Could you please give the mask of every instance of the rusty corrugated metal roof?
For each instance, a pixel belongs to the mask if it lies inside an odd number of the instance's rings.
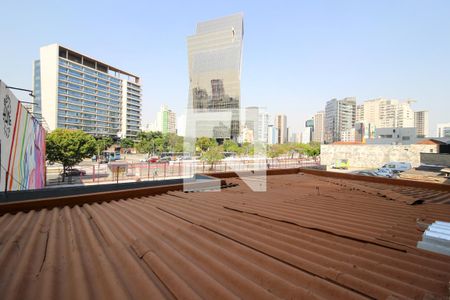
[[[0,216],[0,288],[2,299],[57,298],[121,298],[145,299],[150,298],[249,298],[254,299],[275,298],[320,298],[337,299],[388,298],[440,298],[449,296],[450,257],[415,248],[422,234],[417,222],[450,221],[450,206],[439,204],[410,205],[404,202],[329,182],[320,177],[304,174],[268,176],[268,191],[263,193],[251,192],[240,179],[233,178],[226,181],[240,185],[220,192],[188,193],[173,191],[164,194],[70,207],[61,207]]]

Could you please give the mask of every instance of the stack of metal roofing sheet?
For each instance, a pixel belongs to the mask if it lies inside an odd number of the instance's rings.
[[[423,249],[438,253],[444,254],[446,255],[450,255],[450,223],[448,222],[436,221],[431,224],[423,234],[422,241],[418,241],[417,247]]]

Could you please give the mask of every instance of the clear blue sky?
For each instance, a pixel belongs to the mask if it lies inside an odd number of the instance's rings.
[[[358,102],[378,97],[418,100],[413,108],[430,110],[431,133],[435,133],[437,122],[450,122],[450,1],[237,1],[70,1],[20,1],[4,1],[1,5],[0,25],[2,41],[0,49],[0,78],[10,85],[31,88],[32,62],[39,54],[39,47],[51,43],[59,43],[141,76],[144,96],[144,120],[152,120],[161,103],[167,104],[180,114],[187,105],[188,81],[186,37],[194,33],[197,22],[240,12],[244,12],[244,46],[241,90],[243,107],[251,105],[266,106],[271,113],[283,112],[288,115],[288,125],[298,132],[305,119],[324,107],[326,101],[334,97],[356,96]]]

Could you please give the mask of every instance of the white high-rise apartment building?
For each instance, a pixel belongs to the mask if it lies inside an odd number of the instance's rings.
[[[408,101],[400,103],[399,103],[396,108],[396,122],[394,127],[405,128],[415,127],[415,123],[414,119],[415,115],[413,109],[412,111],[411,105],[412,101]]]
[[[439,123],[441,124],[437,124],[437,133],[438,137],[443,137],[450,138],[450,123]]]
[[[315,114],[313,118],[314,122],[314,126],[313,137],[312,139],[314,142],[323,143],[324,139],[325,113],[324,111],[320,111]]]
[[[425,137],[429,136],[429,122],[428,111],[416,111],[414,114],[414,123],[415,123],[414,127],[416,128],[417,132],[417,136],[421,137]]]
[[[352,97],[348,97],[340,100],[332,99],[326,103],[325,114],[324,139],[325,143],[332,143],[340,140],[342,131],[348,130],[354,127],[356,114],[356,98]]]
[[[376,128],[389,128],[398,127],[402,128],[407,127],[414,127],[414,112],[411,107],[412,101],[400,102],[394,99],[390,99],[378,98],[380,99],[367,100],[362,104],[357,106],[356,121],[363,123],[369,136],[372,136]]]
[[[281,114],[277,114],[275,118],[275,126],[278,130],[278,139],[277,143],[279,144],[283,144],[288,142],[288,134],[287,123],[287,119],[286,115]]]
[[[40,58],[34,62],[33,75],[33,89],[35,94],[33,112],[38,118],[42,117],[51,131],[57,128],[80,129],[95,136],[113,136],[135,138],[141,127],[141,87],[139,77],[57,44],[52,44],[40,48]]]
[[[267,128],[268,135],[267,136],[267,144],[270,145],[277,144],[278,142],[278,129],[273,124],[269,124]]]
[[[253,106],[245,108],[245,117],[244,128],[252,129],[253,133],[253,141],[256,142],[266,143],[268,138],[268,130],[269,116],[265,108]]]
[[[162,105],[159,112],[157,114],[157,118],[156,123],[157,131],[159,131],[163,133],[176,133],[177,129],[176,124],[176,113],[169,109],[166,105]]]

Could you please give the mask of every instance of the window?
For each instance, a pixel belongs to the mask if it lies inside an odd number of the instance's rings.
[[[104,85],[108,85],[108,82],[102,79],[98,79],[98,82]]]
[[[89,74],[93,75],[97,75],[97,72],[89,68],[84,68],[84,71]]]
[[[88,93],[95,94],[96,91],[93,89],[85,87],[84,90],[84,92]]]
[[[93,82],[97,81],[97,78],[94,77],[90,75],[85,74],[84,77],[86,79],[91,81],[95,81]]]
[[[80,79],[72,77],[68,77],[68,79],[70,82],[79,83],[77,84],[81,84],[84,82]]]
[[[72,70],[69,69],[68,72],[69,74],[74,76],[82,78],[80,77],[82,77],[82,73]]]
[[[74,96],[80,98],[81,98],[82,94],[81,96],[81,93],[73,91],[68,91],[68,94],[72,96]]]
[[[75,85],[76,84],[69,83],[68,86],[69,88],[77,90],[81,90],[82,89],[81,86]]]
[[[87,86],[91,87],[96,88],[96,84],[86,81],[83,83]]]

